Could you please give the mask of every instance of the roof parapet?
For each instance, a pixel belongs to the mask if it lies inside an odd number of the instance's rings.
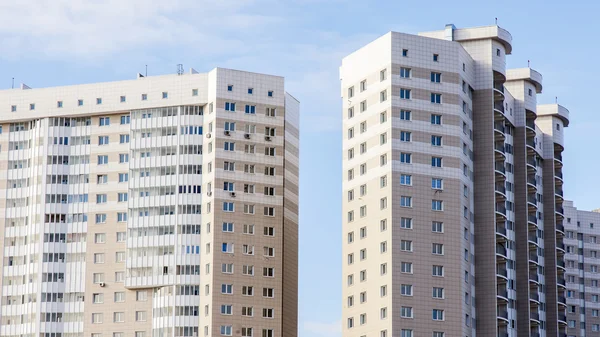
[[[542,75],[538,72],[528,67],[528,68],[507,69],[506,73],[507,81],[518,81],[522,80],[531,82],[536,88],[536,91],[538,94],[542,92]]]

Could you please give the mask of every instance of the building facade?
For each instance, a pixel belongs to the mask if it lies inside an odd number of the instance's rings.
[[[444,30],[413,35],[391,32],[379,38],[343,59],[340,70],[343,105],[343,336],[371,337],[458,336],[560,336],[565,333],[564,272],[561,153],[563,149],[563,128],[568,125],[568,111],[560,105],[537,105],[536,96],[542,89],[542,76],[530,68],[506,69],[506,56],[512,53],[511,34],[497,26],[460,29],[448,24]]]
[[[16,89],[0,91],[0,194],[0,231],[4,244],[2,251],[0,330],[1,336],[58,337],[274,336],[297,336],[297,299],[299,102],[285,91],[283,77],[217,68],[209,72],[147,77],[139,75],[137,80],[37,89]]]
[[[577,210],[572,201],[564,201],[564,213],[566,220],[564,225],[566,234],[564,241],[566,252],[565,258],[566,268],[566,280],[567,328],[567,336],[571,337],[594,336],[600,333],[600,289],[598,285],[600,278],[598,271],[600,263],[598,257],[600,232],[599,228],[600,220],[600,210],[588,211]]]

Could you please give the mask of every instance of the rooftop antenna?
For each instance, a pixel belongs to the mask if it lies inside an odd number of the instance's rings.
[[[496,26],[498,23],[498,19],[496,16],[495,21]]]
[[[183,64],[177,64],[177,73],[178,75],[182,75],[184,73]]]
[[[12,84],[11,88],[14,89],[14,77],[12,77]]]
[[[145,65],[145,77],[147,77],[147,73],[148,67],[149,66]]]
[[[530,66],[530,60],[528,60],[528,69]]]
[[[558,104],[558,100],[556,95],[555,98],[555,103]]]

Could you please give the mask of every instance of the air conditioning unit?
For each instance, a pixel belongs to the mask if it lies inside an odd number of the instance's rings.
[[[250,139],[250,134],[248,133],[247,132],[244,136],[245,139]]]
[[[211,138],[211,133],[207,133],[206,136],[207,138]]]
[[[225,130],[224,133],[225,135],[230,136],[230,131],[229,130]]]
[[[212,192],[210,190],[208,193],[207,191],[207,196],[210,196],[208,197],[212,196]]]
[[[271,136],[265,136],[265,140],[267,141],[271,141]]]
[[[99,285],[101,287],[105,287],[105,283],[104,282],[100,282]]]
[[[230,192],[230,196],[233,197],[237,196],[236,195],[236,193],[234,192]]]

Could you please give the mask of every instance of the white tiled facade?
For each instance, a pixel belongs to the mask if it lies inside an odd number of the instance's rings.
[[[0,190],[1,234],[5,242],[2,252],[0,331],[1,336],[62,337],[263,336],[297,336],[297,286],[299,139],[299,102],[285,91],[283,77],[217,68],[209,72],[139,78],[135,80],[37,89],[16,89],[0,91]]]
[[[369,337],[462,336],[563,336],[565,329],[564,304],[555,302],[564,290],[556,285],[564,270],[560,267],[562,234],[562,179],[560,154],[563,148],[562,128],[568,126],[568,110],[558,105],[536,106],[536,94],[541,93],[541,75],[532,69],[506,69],[506,58],[512,51],[510,33],[497,26],[460,29],[448,24],[444,30],[413,35],[390,32],[344,58],[340,69],[343,111],[343,281],[343,336]]]

